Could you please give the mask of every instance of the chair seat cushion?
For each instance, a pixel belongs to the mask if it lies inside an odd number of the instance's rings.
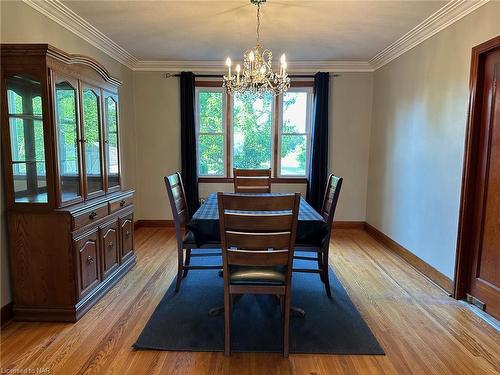
[[[230,282],[233,284],[266,284],[281,285],[285,284],[286,276],[286,267],[282,266],[278,267],[247,266],[242,266],[230,265]]]

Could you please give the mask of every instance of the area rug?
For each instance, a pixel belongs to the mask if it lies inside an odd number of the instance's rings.
[[[333,298],[328,298],[318,274],[302,273],[294,273],[292,279],[292,305],[305,309],[305,317],[292,317],[290,328],[290,353],[322,354],[383,355],[383,350],[331,269],[330,280]],[[215,270],[190,271],[183,280],[178,294],[174,294],[175,280],[170,286],[165,295],[153,313],[133,347],[139,349],[179,351],[224,351],[224,315],[211,316],[207,313],[211,308],[223,305],[223,280]],[[232,319],[232,350],[236,352],[282,352],[282,322],[279,304],[274,296],[262,295],[245,295],[234,305]],[[295,267],[306,268],[312,266],[312,262],[300,260],[295,263]],[[209,264],[213,259],[196,257],[197,264]]]

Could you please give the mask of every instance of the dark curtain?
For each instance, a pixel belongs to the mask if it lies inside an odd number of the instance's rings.
[[[317,72],[314,78],[314,93],[313,122],[311,132],[311,150],[309,168],[308,182],[306,199],[315,209],[320,211],[327,179],[328,157],[328,132],[329,84],[329,73]]]
[[[197,175],[197,158],[195,124],[195,75],[191,72],[182,72],[180,78],[181,112],[181,160],[182,168],[181,172],[186,195],[187,203],[190,215],[193,215],[199,206],[199,199]]]

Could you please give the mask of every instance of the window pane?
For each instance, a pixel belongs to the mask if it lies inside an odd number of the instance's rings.
[[[59,172],[61,180],[61,189],[62,201],[66,201],[81,195],[80,192],[79,167],[77,139],[76,90],[67,82],[56,83],[56,103],[55,103],[58,132],[59,152]]]
[[[306,152],[307,148],[306,145],[307,137],[304,135],[283,135],[281,139],[281,168],[280,175],[301,176],[305,176],[306,172]]]
[[[216,132],[223,132],[223,92],[208,92],[199,92],[199,132],[205,133]]]
[[[250,169],[271,168],[272,134],[273,106],[273,98],[272,94],[255,95],[250,93],[234,95],[234,106],[233,119],[234,123],[233,136],[233,163],[236,168]]]
[[[17,202],[47,203],[47,197],[44,142],[44,132],[42,116],[41,95],[40,82],[30,77],[20,75],[7,78],[7,101],[9,116],[10,144],[15,200]]]
[[[83,119],[85,143],[85,165],[87,181],[87,188],[89,193],[97,192],[103,189],[102,183],[101,166],[100,132],[100,118],[99,114],[100,108],[100,97],[91,89],[85,89],[83,93]]]
[[[307,107],[307,92],[286,92],[283,97],[283,122],[282,133],[306,133]]]
[[[117,103],[113,97],[110,96],[106,98],[106,104],[107,108],[106,112],[107,140],[106,146],[108,170],[108,188],[120,185],[119,171],[118,154],[117,112]]]
[[[212,175],[224,175],[224,136],[221,134],[200,134],[199,137],[199,170],[198,174],[201,176]]]

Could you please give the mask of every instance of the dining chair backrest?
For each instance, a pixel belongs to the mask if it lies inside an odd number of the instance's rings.
[[[187,223],[189,219],[189,213],[185,195],[185,192],[180,172],[175,173],[164,177],[167,192],[175,225],[177,240],[182,242],[182,239],[184,234],[182,229]]]
[[[300,193],[271,196],[243,195],[218,193],[218,202],[222,249],[225,269],[229,265],[252,266],[287,266],[291,265],[294,250],[300,197]],[[292,266],[287,268],[290,274]]]
[[[330,229],[333,222],[335,212],[341,188],[343,180],[343,178],[330,174],[328,179],[323,202],[321,212],[322,217],[328,224]]]
[[[271,169],[243,169],[233,168],[234,184],[234,193],[271,193]]]

